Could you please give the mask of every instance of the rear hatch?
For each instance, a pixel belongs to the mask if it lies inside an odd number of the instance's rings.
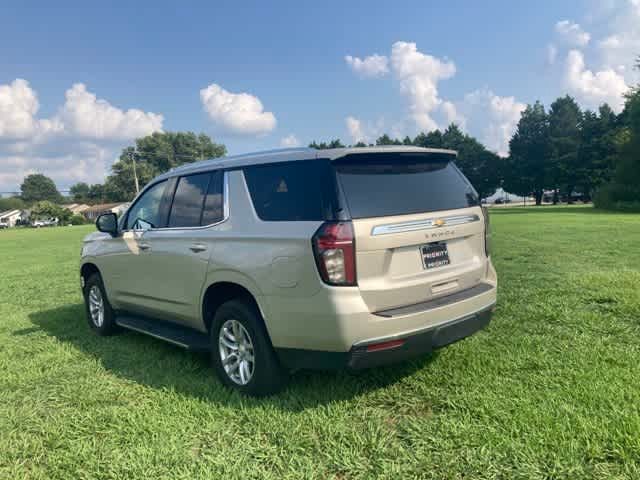
[[[432,152],[383,152],[350,154],[332,161],[337,177],[352,219],[355,239],[357,282],[363,298],[371,312],[419,303],[475,286],[482,281],[486,271],[483,216],[477,193],[453,163],[454,153]]]

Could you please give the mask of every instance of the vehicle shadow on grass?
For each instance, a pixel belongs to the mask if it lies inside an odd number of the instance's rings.
[[[238,405],[272,406],[287,411],[300,411],[336,401],[351,399],[399,382],[432,362],[437,357],[437,352],[401,364],[363,371],[356,374],[345,372],[298,372],[294,374],[288,387],[279,394],[261,399],[246,398],[223,387],[215,377],[209,363],[208,355],[191,352],[136,332],[125,331],[110,337],[100,337],[93,333],[87,323],[83,304],[75,304],[32,313],[28,316],[35,326],[12,333],[16,335],[27,336],[42,331],[62,342],[69,343],[82,352],[99,360],[105,369],[120,377],[157,389],[165,389],[204,400],[231,406]]]

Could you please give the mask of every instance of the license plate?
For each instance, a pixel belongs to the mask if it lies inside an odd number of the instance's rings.
[[[423,265],[425,269],[431,269],[451,264],[446,243],[429,243],[431,244],[422,245],[420,249]]]

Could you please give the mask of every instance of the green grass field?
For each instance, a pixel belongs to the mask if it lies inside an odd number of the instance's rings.
[[[640,478],[640,215],[601,213],[588,208],[495,209],[492,215],[494,260],[500,280],[498,308],[489,329],[417,361],[355,375],[344,373],[300,373],[281,395],[261,400],[243,398],[224,389],[214,378],[206,358],[133,332],[100,339],[86,325],[79,288],[78,265],[81,239],[92,227],[0,231],[0,479],[186,478],[315,478],[320,479],[399,478]]]

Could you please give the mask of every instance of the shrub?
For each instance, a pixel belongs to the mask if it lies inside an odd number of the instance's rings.
[[[640,185],[635,185],[615,183],[611,183],[601,187],[594,196],[594,203],[597,208],[609,210],[614,210],[634,212],[640,212]]]
[[[70,219],[70,223],[73,225],[82,225],[88,222],[86,220],[82,215],[79,214],[73,214]]]

